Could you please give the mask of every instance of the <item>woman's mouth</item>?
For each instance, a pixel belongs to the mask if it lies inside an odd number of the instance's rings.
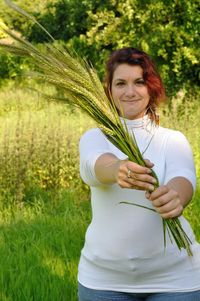
[[[128,103],[132,103],[140,101],[140,99],[133,99],[131,100],[122,100],[122,102]]]

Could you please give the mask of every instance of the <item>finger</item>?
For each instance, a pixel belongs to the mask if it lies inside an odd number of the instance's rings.
[[[166,194],[165,195],[160,197],[153,200],[152,200],[150,196],[150,200],[152,201],[153,206],[158,208],[163,206],[168,203],[169,203],[172,198],[170,195]]]
[[[152,191],[154,190],[154,186],[153,185],[146,182],[143,182],[129,179],[119,178],[117,184],[118,182],[118,185],[122,188],[128,188],[135,189],[139,190]]]
[[[173,210],[180,206],[180,202],[179,199],[174,199],[170,201],[169,201],[163,205],[161,206],[155,206],[154,202],[153,205],[156,210],[157,208],[157,210],[160,214],[172,211]]]
[[[183,207],[180,203],[180,202],[178,199],[165,205],[164,208],[161,207],[163,211],[160,213],[165,213],[169,212],[174,211],[176,210],[177,212],[181,210],[182,212],[182,207]]]
[[[180,203],[180,199],[179,198],[178,193],[172,190],[169,191],[169,192],[156,199],[152,201],[154,207],[163,207],[167,205],[167,204],[171,204],[171,207],[175,206]]]
[[[153,187],[155,186],[151,184],[150,183],[137,180],[133,179],[135,180],[133,180],[130,179],[126,182],[135,187],[137,187],[137,189],[152,191],[156,188]]]
[[[169,192],[156,199],[155,199],[152,201],[150,196],[150,200],[151,200],[154,207],[157,208],[161,208],[162,212],[164,211],[162,210],[171,211],[169,210],[173,209],[181,204],[180,201],[180,199],[177,192],[172,190],[169,191]]]
[[[152,168],[154,166],[154,162],[153,164],[149,159],[144,159],[145,163],[147,166],[148,167]]]
[[[135,189],[140,190],[144,190],[140,187],[138,187],[134,185],[131,183],[124,181],[118,181],[119,186],[122,188]]]
[[[152,172],[150,168],[143,166],[140,165],[130,161],[128,161],[128,163],[123,165],[122,167],[122,171],[124,169],[127,173],[127,170],[132,170],[130,171],[136,173],[141,174],[151,174]]]
[[[151,183],[152,184],[156,184],[157,182],[157,180],[153,177],[147,174],[139,174],[131,172],[130,175],[129,180],[132,181],[130,180],[135,180],[143,182]]]
[[[165,194],[167,194],[169,191],[170,190],[168,186],[164,185],[163,185],[159,187],[152,192],[150,198],[151,201],[155,201],[154,200],[159,198]]]
[[[183,207],[177,207],[179,208],[175,208],[175,209],[168,212],[167,212],[160,214],[162,218],[167,219],[171,218],[178,217],[182,214],[183,210]]]

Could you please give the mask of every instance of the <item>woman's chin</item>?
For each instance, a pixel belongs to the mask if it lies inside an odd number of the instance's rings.
[[[142,117],[142,115],[140,114],[136,114],[129,112],[124,112],[121,116],[124,118],[131,120],[137,119]]]

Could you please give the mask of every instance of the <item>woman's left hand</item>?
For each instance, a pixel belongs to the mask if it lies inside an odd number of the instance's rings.
[[[146,196],[152,203],[156,211],[160,214],[162,218],[166,219],[180,216],[182,214],[183,210],[183,206],[180,199],[178,192],[166,185],[163,185],[159,187],[154,191],[152,193],[146,192]]]

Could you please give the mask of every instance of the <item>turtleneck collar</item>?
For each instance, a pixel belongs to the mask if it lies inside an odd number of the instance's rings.
[[[143,117],[136,119],[134,119],[132,120],[121,117],[120,118],[120,119],[122,122],[123,125],[125,123],[128,128],[128,129],[133,130],[141,129],[149,131],[151,131],[152,127],[155,128],[155,124],[154,121],[151,120],[148,115],[144,115]]]

